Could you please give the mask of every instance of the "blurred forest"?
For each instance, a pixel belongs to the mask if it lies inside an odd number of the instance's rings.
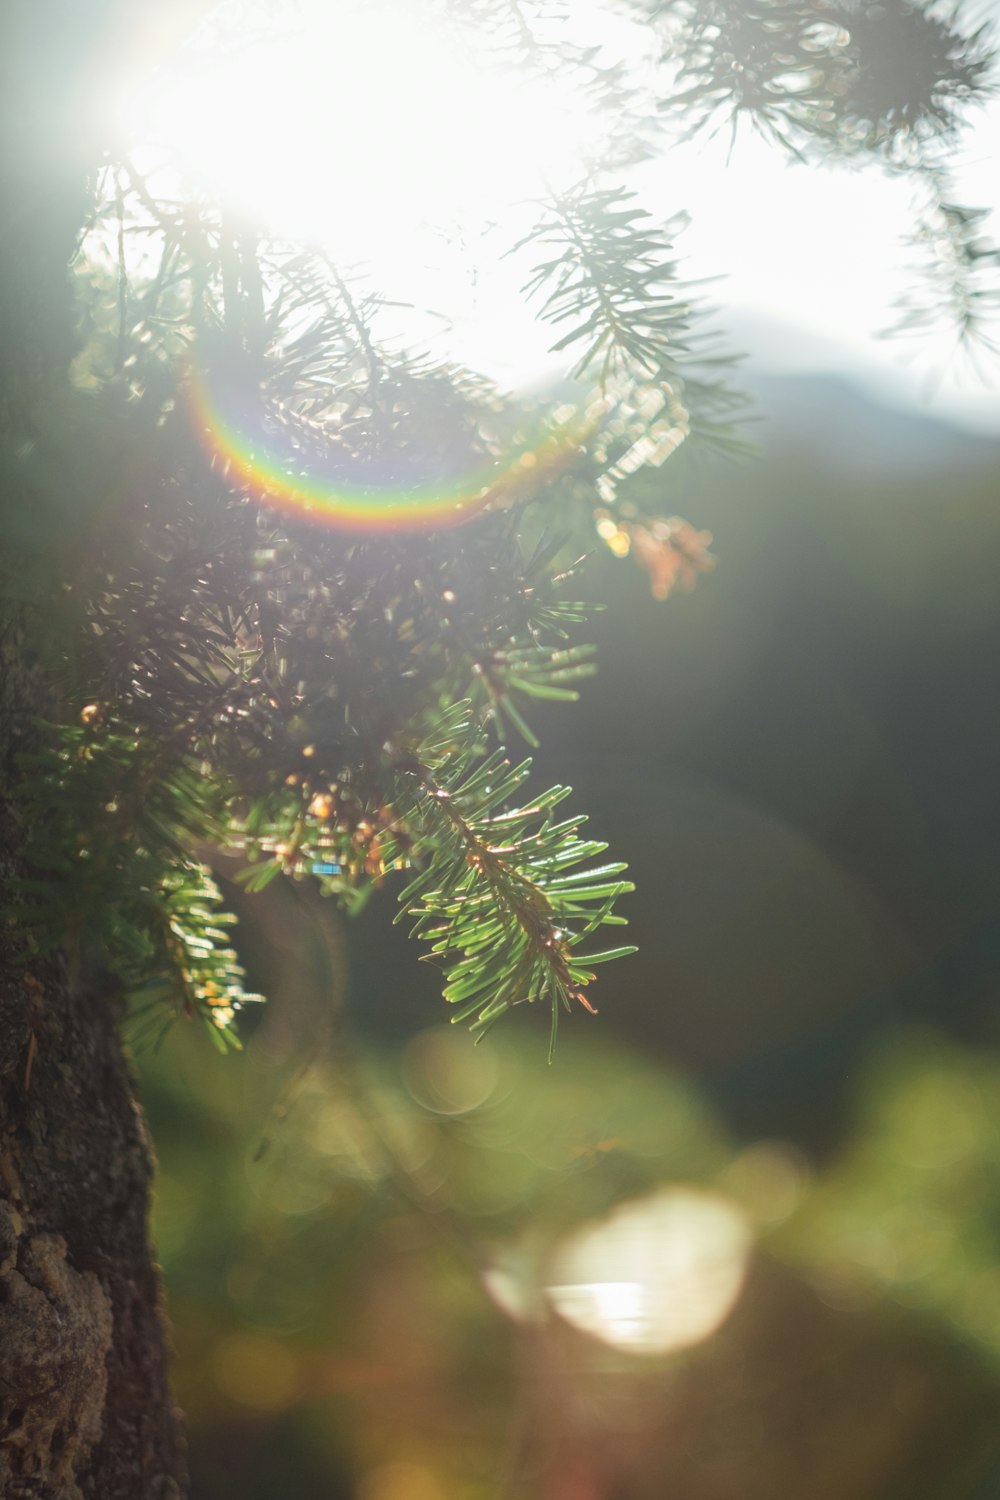
[[[243,905],[242,957],[271,1000],[240,1059],[219,1058],[186,1026],[138,1063],[160,1161],[154,1231],[165,1270],[196,1499],[359,1496],[359,1500],[458,1500],[531,1493],[553,1500],[990,1500],[1000,1492],[1000,1011],[1000,876],[996,855],[1000,529],[996,443],[914,410],[891,409],[834,376],[756,377],[760,461],[671,468],[685,515],[714,534],[718,573],[665,605],[650,596],[635,565],[605,557],[589,576],[609,607],[596,621],[600,670],[576,708],[537,712],[539,774],[569,781],[638,882],[626,909],[639,952],[594,989],[600,1018],[573,1017],[549,1070],[535,1016],[517,1017],[479,1047],[441,1023],[437,978],[388,919],[394,892],[384,891],[353,921],[289,884]]]

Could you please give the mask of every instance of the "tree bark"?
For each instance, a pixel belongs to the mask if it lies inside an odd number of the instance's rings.
[[[146,1231],[152,1160],[118,1033],[118,1001],[99,974],[72,978],[58,956],[32,961],[5,921],[0,924],[0,1496],[50,1500],[179,1500],[186,1488],[181,1428],[168,1391],[166,1342],[157,1273]],[[0,473],[8,578],[16,581],[18,549],[36,577],[62,506],[72,499],[72,451],[66,437],[75,324],[68,269],[85,219],[98,142],[87,128],[93,73],[116,23],[121,0],[7,0],[0,21]],[[52,704],[46,674],[33,655],[33,605],[6,601],[0,614],[0,878],[22,870],[32,831],[19,822],[12,803],[21,753],[38,743],[38,720]],[[55,575],[46,607],[58,611],[60,583]]]

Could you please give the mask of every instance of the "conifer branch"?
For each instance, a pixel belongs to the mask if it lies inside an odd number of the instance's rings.
[[[444,717],[452,742],[422,747],[423,761],[409,757],[400,768],[400,795],[395,799],[405,822],[432,851],[429,863],[409,882],[399,897],[404,912],[416,918],[412,931],[432,944],[429,957],[445,969],[444,998],[457,1008],[452,1021],[468,1020],[480,1035],[515,1004],[545,1001],[551,1010],[551,1047],[555,1044],[559,1014],[577,1000],[589,1011],[595,1010],[584,990],[595,978],[592,966],[635,951],[629,944],[591,953],[575,951],[601,925],[622,925],[625,919],[613,912],[617,899],[634,887],[620,877],[626,866],[620,862],[574,870],[604,852],[607,845],[579,837],[583,816],[556,821],[553,813],[571,789],[557,786],[523,806],[510,805],[530,773],[530,760],[513,766],[500,747],[469,769],[468,742],[481,745],[481,733],[466,704],[457,705]]]

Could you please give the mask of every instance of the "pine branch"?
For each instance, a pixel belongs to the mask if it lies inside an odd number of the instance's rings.
[[[889,334],[923,334],[943,327],[954,329],[960,346],[973,352],[978,348],[994,356],[1000,351],[996,331],[1000,315],[1000,249],[987,232],[989,210],[967,207],[955,202],[954,187],[945,171],[926,173],[927,196],[915,229],[906,242],[916,255],[913,284],[897,305],[899,317]]]
[[[807,153],[870,154],[914,165],[930,143],[947,143],[960,124],[962,105],[983,95],[993,60],[987,27],[966,33],[956,18],[910,0],[890,0],[875,6],[795,0],[665,0],[656,8],[665,43],[663,63],[674,84],[659,106],[665,115],[674,115],[687,136],[728,124],[734,135],[744,119],[798,159]]]
[[[599,380],[603,410],[590,451],[597,464],[594,481],[601,503],[613,504],[619,482],[642,467],[661,465],[689,436],[733,454],[746,450],[732,426],[748,403],[746,397],[727,383],[734,358],[716,350],[713,335],[701,331],[705,310],[681,279],[673,245],[684,221],[679,215],[661,229],[651,226],[649,213],[635,205],[632,192],[583,185],[571,194],[554,198],[539,223],[514,249],[540,245],[554,253],[537,265],[523,290],[530,297],[542,298],[541,316],[555,325],[571,324],[552,348],[557,351],[582,343],[586,346],[572,376]]]
[[[584,989],[595,979],[595,966],[635,951],[630,944],[587,953],[576,951],[599,926],[624,924],[613,909],[618,897],[634,887],[619,878],[626,866],[619,862],[577,870],[573,868],[603,853],[607,844],[579,837],[583,816],[557,821],[553,813],[571,789],[557,786],[523,806],[510,805],[530,773],[530,761],[512,767],[501,747],[470,767],[470,750],[482,749],[482,730],[464,703],[442,715],[436,743],[422,745],[419,759],[409,756],[400,768],[397,805],[408,828],[419,830],[418,843],[431,847],[430,861],[399,895],[404,913],[415,917],[413,932],[432,944],[429,957],[446,971],[444,998],[457,1008],[452,1021],[472,1020],[472,1030],[482,1034],[514,1004],[548,1002],[551,1013],[551,1047],[555,1044],[560,1010],[569,1011],[573,1000],[594,1011]]]
[[[577,379],[598,369],[602,388],[615,375],[639,371],[650,377],[676,361],[690,328],[691,308],[686,300],[678,300],[679,285],[671,235],[647,225],[648,212],[634,204],[635,194],[621,189],[592,188],[585,185],[573,193],[554,198],[535,227],[513,249],[536,244],[554,252],[536,266],[523,290],[530,297],[544,295],[540,315],[553,325],[572,325],[552,347],[555,352],[582,342],[586,347],[572,373]]]
[[[80,728],[41,726],[49,739],[46,748],[23,759],[15,810],[24,832],[26,874],[11,880],[1,916],[13,924],[23,948],[23,961],[62,948],[74,968],[97,964],[113,974],[137,1005],[144,1033],[153,1027],[162,1032],[181,1010],[204,1020],[220,1047],[240,1045],[231,1023],[244,1004],[261,998],[245,991],[244,972],[225,930],[236,920],[221,909],[221,897],[209,870],[188,852],[196,843],[219,843],[224,836],[224,794],[162,743],[107,724],[97,705],[89,705]]]

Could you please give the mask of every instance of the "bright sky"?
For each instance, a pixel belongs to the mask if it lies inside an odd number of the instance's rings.
[[[403,7],[387,22],[377,7],[354,0],[299,0],[304,26],[205,67],[185,48],[152,69],[148,58],[136,70],[118,108],[123,135],[166,151],[207,189],[263,218],[281,234],[321,241],[344,263],[369,262],[374,285],[432,314],[390,313],[406,340],[456,357],[512,386],[532,383],[566,369],[566,356],[547,356],[552,331],[540,327],[517,293],[532,262],[502,259],[502,252],[532,218],[523,200],[548,182],[570,184],[579,173],[576,145],[594,148],[604,128],[557,75],[542,85],[484,70],[475,53],[452,51]],[[894,322],[893,304],[907,286],[912,254],[901,241],[912,221],[910,186],[875,169],[819,169],[796,166],[749,131],[728,155],[729,140],[674,147],[633,175],[643,203],[659,216],[687,210],[692,220],[679,245],[693,276],[723,277],[705,293],[739,322],[777,320],[773,336],[757,337],[753,358],[773,369],[839,369],[871,381],[885,400],[928,400],[938,414],[1000,430],[1000,383],[990,391],[953,352],[951,334],[919,343],[878,336]],[[966,203],[995,204],[1000,142],[1000,104],[993,104],[968,136],[957,176]],[[574,32],[642,65],[647,32],[612,16],[600,0],[574,0]]]
[[[915,252],[903,242],[914,223],[912,186],[875,168],[808,168],[790,162],[757,137],[747,134],[726,165],[723,145],[692,150],[683,168],[692,223],[684,241],[693,263],[725,278],[714,290],[716,301],[735,310],[737,323],[757,330],[752,353],[756,361],[775,370],[839,370],[871,384],[883,399],[904,404],[915,402],[952,420],[1000,431],[1000,359],[982,361],[978,372],[955,346],[954,333],[946,326],[935,336],[885,338],[896,319],[894,304],[914,281]],[[992,207],[991,234],[999,239],[1000,103],[982,110],[954,167],[963,204]],[[643,192],[650,204],[670,190],[665,169],[655,163],[647,172]],[[766,319],[777,323],[770,338],[761,337]]]

